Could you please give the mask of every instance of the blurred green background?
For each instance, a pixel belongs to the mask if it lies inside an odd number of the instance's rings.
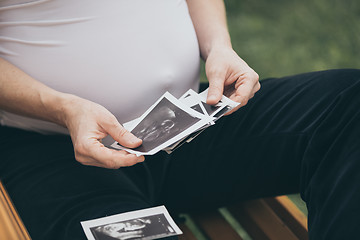
[[[260,0],[225,0],[227,11],[229,31],[232,38],[233,47],[242,58],[260,75],[260,79],[271,77],[279,77],[304,72],[336,68],[360,68],[360,0],[274,0],[270,1]],[[201,80],[205,80],[204,70],[202,69]]]

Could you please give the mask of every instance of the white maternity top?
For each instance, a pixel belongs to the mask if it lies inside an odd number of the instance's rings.
[[[190,18],[185,0],[23,0],[0,0],[0,56],[15,65],[34,78],[59,91],[71,93],[101,104],[114,114],[121,123],[131,120],[139,116],[167,90],[178,97],[190,88],[197,89],[199,74],[199,52],[197,38]],[[0,111],[0,124],[45,133],[67,133],[66,129],[54,124],[24,117],[2,111]]]

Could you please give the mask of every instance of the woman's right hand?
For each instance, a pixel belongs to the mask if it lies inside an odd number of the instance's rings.
[[[121,151],[107,148],[100,141],[108,135],[125,147],[132,148],[138,147],[142,144],[142,140],[137,138],[131,133],[122,127],[113,114],[110,113],[107,109],[100,105],[90,101],[71,95],[67,95],[64,107],[64,112],[63,120],[64,124],[68,129],[70,133],[74,148],[76,160],[85,165],[89,165],[107,168],[115,169],[126,166],[131,166],[139,162],[144,162],[144,156],[137,156],[122,150]]]
[[[137,147],[141,145],[142,141],[123,128],[114,116],[106,109],[100,105],[95,103],[73,95],[59,92],[49,87],[34,79],[20,69],[0,57],[0,109],[21,115],[53,122],[67,127],[71,136],[74,148],[76,160],[85,165],[90,165],[107,168],[119,168],[123,166],[130,166],[140,162],[144,161],[144,157],[128,153],[124,151],[120,151],[107,148],[100,141],[108,135],[124,146],[131,148]]]

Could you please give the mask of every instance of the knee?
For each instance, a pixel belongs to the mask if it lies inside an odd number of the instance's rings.
[[[352,93],[360,91],[360,69],[336,69],[334,70],[328,70],[311,73],[307,73],[310,75],[304,76],[308,81],[304,81],[303,84],[307,84],[307,89],[315,94],[319,94],[323,97],[328,97],[333,100],[337,96],[342,95],[355,97]]]
[[[325,80],[332,84],[337,83],[340,85],[347,87],[351,86],[355,84],[359,84],[360,82],[360,69],[337,69],[335,70],[331,70],[323,71]]]

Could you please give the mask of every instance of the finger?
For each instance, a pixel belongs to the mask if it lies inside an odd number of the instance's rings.
[[[224,116],[227,116],[235,112],[240,108],[242,107],[242,105],[240,102],[239,105],[229,111],[224,114]]]
[[[207,75],[209,82],[209,87],[207,99],[207,103],[211,105],[213,105],[217,103],[221,100],[223,93],[224,89],[225,75],[226,74],[223,70],[219,69],[211,71],[208,72]]]
[[[207,104],[214,105],[218,103],[221,99],[223,94],[223,82],[219,80],[215,80],[215,81],[210,82],[209,87],[207,99]]]
[[[144,161],[128,161],[125,163],[120,163],[116,161],[113,160],[105,162],[100,162],[96,159],[92,158],[88,156],[84,156],[83,160],[78,162],[84,165],[90,166],[94,166],[103,168],[114,169],[118,169],[122,167],[126,167],[135,165],[135,164],[143,162]]]
[[[226,113],[225,116],[229,115],[236,111],[241,107],[245,106],[248,102],[250,98],[251,99],[260,88],[261,86],[259,82],[257,80],[253,86],[250,81],[245,81],[247,82],[243,82],[242,85],[238,85],[236,91],[230,98],[232,100],[240,103],[237,107]]]
[[[127,167],[132,166],[145,160],[144,156],[139,156],[139,157],[134,154],[131,154],[123,150],[122,151],[114,150],[109,149],[110,152],[112,152],[108,158],[101,159],[104,168],[117,169],[121,167]],[[98,156],[96,160],[100,160]],[[119,155],[121,156],[116,156]]]
[[[111,124],[103,124],[102,126],[103,128],[111,137],[122,145],[129,148],[135,148],[141,145],[142,144],[142,140],[133,135],[132,133],[128,131],[115,119],[114,119],[109,123]]]
[[[253,84],[250,82],[247,81],[245,82],[239,86],[237,88],[233,95],[229,98],[232,100],[241,103],[242,106],[246,105],[252,93],[253,88]]]
[[[144,156],[136,156],[135,154],[131,154],[123,150],[121,151],[110,149],[106,147],[101,148],[103,149],[98,149],[92,152],[91,155],[92,157],[103,164],[105,168],[116,169],[122,167],[131,166],[136,164],[145,160]]]
[[[259,81],[255,84],[255,85],[253,89],[252,95],[251,99],[255,94],[255,93],[259,91],[261,87],[261,85]]]
[[[94,139],[92,144],[89,144],[87,148],[86,146],[81,149],[78,149],[77,153],[77,160],[85,165],[90,165],[102,167],[106,168],[115,169],[126,166],[131,166],[137,163],[144,161],[144,156],[137,157],[135,154],[131,154],[124,151],[119,151],[107,148],[102,144],[95,139]]]
[[[240,77],[237,81],[235,85],[235,89],[236,89],[235,93],[232,97],[234,101],[241,102],[243,106],[247,104],[248,100],[254,95],[254,93],[260,89],[259,77],[257,73],[253,71],[246,73]]]

